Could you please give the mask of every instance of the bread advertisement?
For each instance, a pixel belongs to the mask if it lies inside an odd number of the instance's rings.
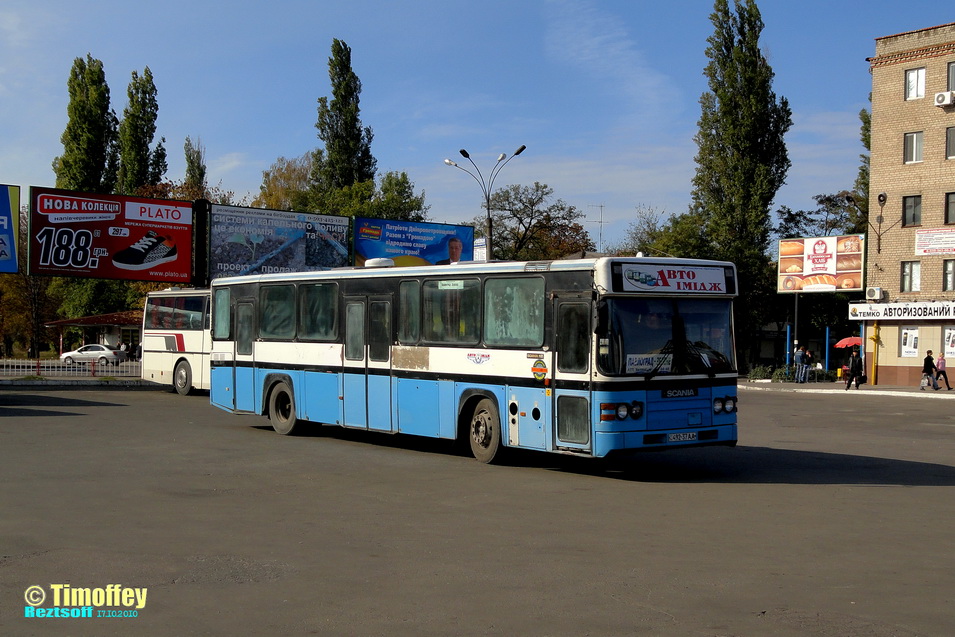
[[[841,292],[860,291],[864,289],[864,235],[844,235],[838,236],[781,239],[778,248],[778,272],[777,291],[781,293],[816,292]]]

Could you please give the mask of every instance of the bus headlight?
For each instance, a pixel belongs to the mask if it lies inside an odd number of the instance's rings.
[[[616,416],[618,420],[622,420],[626,419],[629,414],[630,410],[628,405],[622,403],[617,405],[616,412]]]
[[[629,411],[630,417],[635,420],[642,418],[644,411],[644,404],[638,401],[634,401],[631,405]]]
[[[714,414],[718,414],[724,411],[724,398],[715,398],[713,401],[713,410]]]
[[[724,410],[728,413],[733,413],[736,409],[736,401],[735,397],[726,397],[724,403]]]

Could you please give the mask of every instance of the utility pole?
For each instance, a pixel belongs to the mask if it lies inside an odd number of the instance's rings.
[[[588,207],[595,208],[600,208],[600,217],[599,221],[587,221],[591,223],[596,223],[600,224],[599,226],[598,241],[598,253],[602,253],[602,227],[605,222],[603,220],[603,216],[604,204],[592,204]]]

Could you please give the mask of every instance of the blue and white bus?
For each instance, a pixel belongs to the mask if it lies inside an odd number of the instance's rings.
[[[598,457],[629,451],[737,443],[737,368],[734,350],[733,303],[737,288],[736,269],[730,262],[635,257],[535,262],[461,263],[447,266],[387,267],[388,259],[368,263],[364,268],[223,278],[212,282],[211,403],[234,413],[266,415],[277,433],[294,434],[308,423],[468,441],[475,458],[490,463],[507,447]]]

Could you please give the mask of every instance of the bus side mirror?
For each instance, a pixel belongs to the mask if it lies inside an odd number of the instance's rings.
[[[607,334],[609,322],[608,315],[609,312],[607,303],[603,301],[596,305],[594,316],[594,333],[600,336]]]

